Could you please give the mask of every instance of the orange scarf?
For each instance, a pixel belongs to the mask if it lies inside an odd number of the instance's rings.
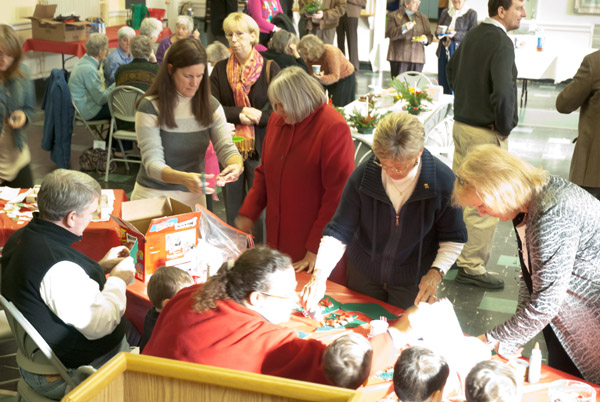
[[[233,53],[229,58],[226,69],[227,77],[228,81],[233,92],[235,106],[240,107],[252,107],[248,95],[253,85],[259,78],[262,72],[264,62],[263,58],[257,50],[253,48],[250,57],[245,65],[241,66]],[[235,135],[244,138],[241,142],[236,143],[237,148],[245,159],[254,154],[255,150],[255,127],[241,124],[237,124],[236,127]]]

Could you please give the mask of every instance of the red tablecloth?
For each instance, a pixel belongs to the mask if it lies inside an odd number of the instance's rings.
[[[71,42],[61,42],[39,39],[35,39],[31,38],[26,40],[23,45],[23,51],[38,51],[69,55],[73,55],[80,58],[86,53],[86,40]],[[106,28],[106,34],[109,39],[109,48],[114,48],[118,46],[118,30],[123,26],[112,26]],[[159,37],[159,41],[172,34],[172,32],[168,27],[164,27]]]
[[[78,250],[89,257],[97,261],[103,257],[110,248],[121,245],[119,227],[111,218],[109,221],[101,222],[91,222],[84,232],[81,242],[74,244],[73,248]],[[17,230],[27,224],[27,222],[18,222],[8,218],[3,212],[0,216],[0,247],[3,247],[10,236]],[[124,191],[120,189],[114,189],[115,199],[113,209],[113,215],[121,217],[121,203],[128,200]],[[5,200],[0,200],[0,208],[3,209],[6,202]]]
[[[143,282],[136,280],[134,284],[127,287],[127,307],[126,316],[139,330],[143,331],[143,324],[144,318],[151,305],[147,297],[146,286]],[[304,317],[298,313],[294,313],[288,323],[282,325],[303,332],[312,332],[310,337],[328,343],[339,337],[341,333],[352,331],[365,335],[369,334],[367,326],[354,328],[320,332],[314,332],[318,326],[315,321]],[[567,374],[543,365],[540,383],[524,386],[523,402],[548,402],[547,391],[550,382],[559,379],[572,379],[581,380]],[[402,313],[402,309],[358,293],[336,283],[328,281],[326,294],[341,303],[377,303],[393,314],[398,315]],[[368,384],[360,389],[362,393],[360,401],[377,401],[389,394],[393,393],[393,384],[389,381],[384,381],[375,377],[370,377]],[[310,274],[301,273],[297,275],[298,285],[297,290],[299,293],[306,282],[310,279]],[[598,396],[596,401],[600,402],[600,387],[591,383],[595,388]],[[359,319],[366,320],[359,315]]]

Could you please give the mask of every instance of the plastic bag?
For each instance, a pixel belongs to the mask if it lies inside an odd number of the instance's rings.
[[[207,209],[197,204],[195,208],[202,213],[200,218],[198,246],[194,249],[196,262],[190,273],[196,283],[204,283],[210,276],[214,275],[223,264],[229,261],[233,261],[249,247],[254,247],[254,243],[253,236],[243,232],[229,225]]]

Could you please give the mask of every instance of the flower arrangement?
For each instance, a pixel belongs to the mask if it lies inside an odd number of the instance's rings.
[[[421,102],[426,101],[432,102],[431,96],[424,90],[417,89],[409,86],[408,82],[401,80],[396,77],[394,77],[391,82],[391,87],[395,89],[398,93],[407,103],[407,110],[410,114],[417,115],[422,112],[429,110]]]
[[[363,115],[359,110],[355,109],[352,112],[346,119],[350,126],[356,128],[359,133],[364,134],[371,134],[379,121],[389,113],[389,112],[382,114],[378,113],[374,113],[374,108],[371,102],[367,102],[367,114]]]
[[[335,106],[333,103],[332,97],[328,99],[328,104],[329,104],[335,108],[342,116],[345,120],[347,118],[346,115],[345,109],[341,107]]]
[[[321,10],[322,10],[322,1],[320,0],[309,0],[305,2],[304,6],[300,11],[300,13],[305,13],[311,15],[316,13]]]

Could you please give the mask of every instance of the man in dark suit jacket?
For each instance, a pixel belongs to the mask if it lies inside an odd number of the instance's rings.
[[[237,0],[210,0],[206,5],[211,8],[207,11],[207,16],[209,19],[208,23],[210,28],[208,32],[210,34],[208,40],[211,44],[214,40],[218,40],[228,46],[229,45],[225,37],[225,34],[223,28],[223,21],[230,13],[238,11],[238,5]]]

